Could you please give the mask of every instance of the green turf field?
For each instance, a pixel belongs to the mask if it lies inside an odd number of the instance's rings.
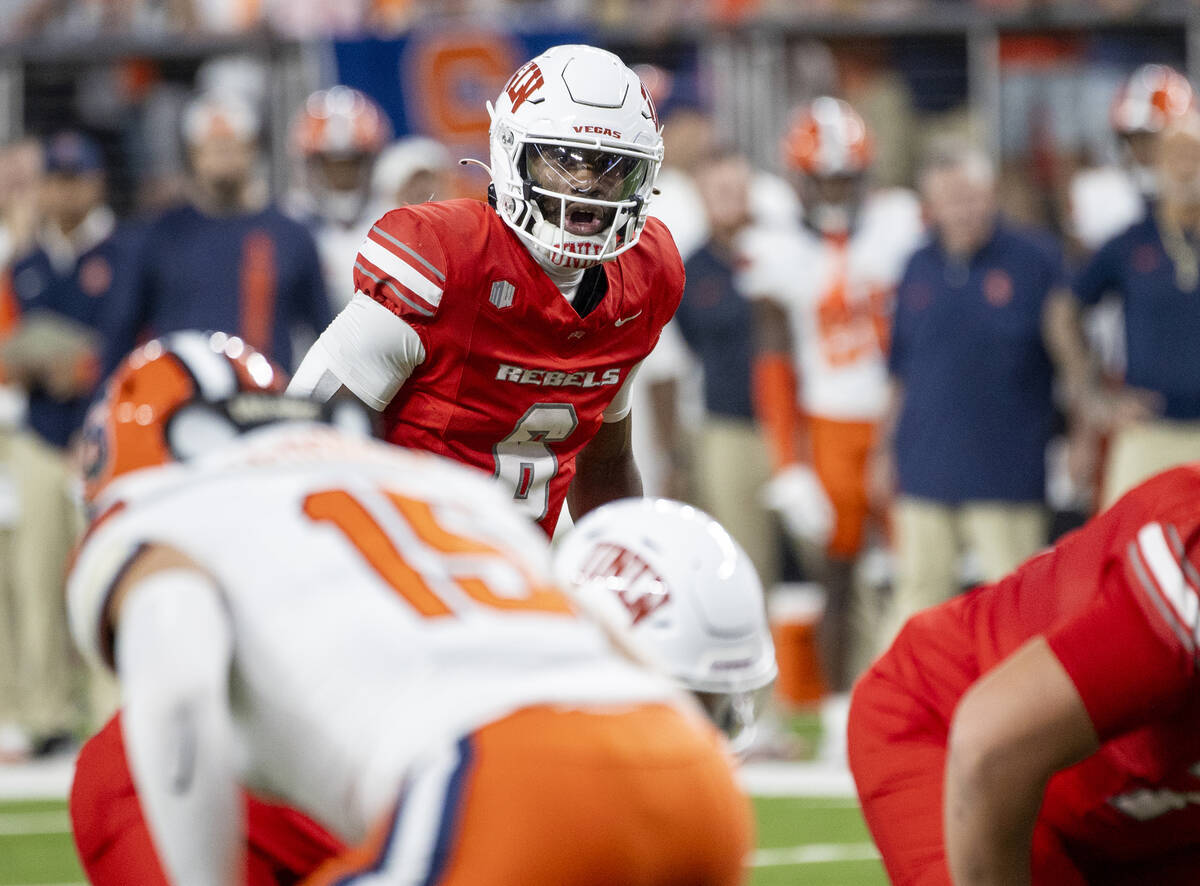
[[[754,858],[753,886],[782,886],[786,884],[812,884],[816,886],[882,886],[887,883],[855,804],[851,800],[828,798],[763,798],[756,800],[760,848]],[[35,886],[84,883],[68,834],[69,825],[64,802],[59,801],[0,802],[0,886]]]

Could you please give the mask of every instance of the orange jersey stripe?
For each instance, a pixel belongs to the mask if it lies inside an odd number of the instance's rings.
[[[265,354],[272,354],[277,269],[274,242],[266,231],[254,231],[244,240],[241,273],[241,306],[240,329],[246,343]]]

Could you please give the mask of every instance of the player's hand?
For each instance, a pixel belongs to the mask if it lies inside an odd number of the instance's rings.
[[[1133,387],[1122,387],[1115,390],[1095,389],[1083,397],[1077,409],[1084,425],[1101,432],[1112,432],[1133,424],[1151,419],[1162,413],[1164,403],[1162,396],[1156,392]]]
[[[780,515],[787,530],[794,538],[820,546],[826,545],[831,537],[834,524],[834,509],[820,481],[810,466],[800,464],[793,464],[785,467],[774,475],[763,487],[761,497],[763,504]]]

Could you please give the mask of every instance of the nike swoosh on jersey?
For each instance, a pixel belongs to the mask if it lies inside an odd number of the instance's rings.
[[[623,318],[618,319],[614,322],[614,326],[618,328],[627,323],[635,319],[641,315],[644,311],[639,311],[633,315]]]

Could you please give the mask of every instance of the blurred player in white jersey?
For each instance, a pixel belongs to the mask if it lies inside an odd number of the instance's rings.
[[[1085,170],[1076,175],[1071,184],[1071,219],[1073,232],[1087,252],[1092,252],[1144,216],[1147,201],[1153,200],[1157,193],[1156,165],[1159,136],[1167,124],[1195,106],[1194,91],[1185,76],[1165,65],[1147,64],[1135,69],[1114,97],[1110,116],[1113,133],[1117,141],[1120,163]]]
[[[868,456],[887,401],[886,347],[893,290],[923,230],[916,196],[900,189],[869,193],[867,179],[871,158],[871,140],[863,119],[845,101],[823,96],[796,110],[784,140],[785,162],[799,182],[804,223],[784,228],[761,228],[747,232],[744,243],[745,268],[738,287],[756,302],[758,354],[755,372],[756,406],[766,431],[775,469],[764,495],[796,539],[822,550],[827,603],[820,638],[825,678],[836,692],[850,688],[850,613],[855,560],[862,549],[872,514],[865,479]]]
[[[381,208],[372,201],[372,176],[377,157],[392,137],[392,129],[382,109],[373,100],[357,90],[342,85],[311,93],[292,121],[290,135],[292,152],[300,166],[304,189],[292,199],[291,211],[309,224],[318,246],[332,308],[338,312],[354,295],[353,262],[362,241]]]
[[[242,841],[240,782],[303,811],[347,844],[361,844],[304,880],[305,884],[663,884],[737,884],[749,842],[748,810],[714,732],[675,685],[619,652],[600,625],[582,618],[552,582],[546,541],[484,475],[433,456],[406,451],[322,424],[347,420],[310,401],[282,397],[270,364],[235,339],[184,334],[140,348],[115,374],[87,429],[87,496],[97,515],[69,579],[72,630],[84,653],[115,668],[123,684],[125,741],[143,809],[170,880],[182,886],[224,886],[237,882]]]

